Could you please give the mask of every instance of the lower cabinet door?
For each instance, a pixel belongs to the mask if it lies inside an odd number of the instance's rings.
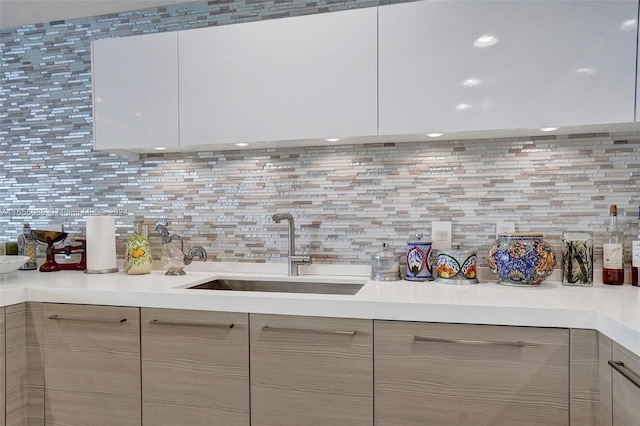
[[[5,350],[5,309],[0,307],[0,425],[4,425],[6,416],[5,411]]]
[[[373,422],[373,379],[372,320],[367,320],[250,314],[251,345],[251,426],[371,426]]]
[[[384,321],[375,321],[375,426],[421,426],[542,425],[567,425],[569,421],[569,330],[561,329]]]
[[[44,304],[45,416],[45,425],[110,426],[141,425],[140,346],[139,308],[56,304]]]
[[[143,308],[141,312],[142,340],[142,375],[143,421],[145,425],[164,426],[191,425],[248,426],[250,421],[249,412],[249,353],[248,314],[234,313]]]
[[[612,355],[612,359],[609,364],[613,368],[612,375],[612,390],[613,400],[612,404],[613,414],[613,426],[640,426],[640,358],[616,343],[613,343]]]

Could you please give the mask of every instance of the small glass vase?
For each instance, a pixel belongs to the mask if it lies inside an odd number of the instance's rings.
[[[569,286],[574,286],[593,287],[593,282],[594,241],[592,232],[584,231],[567,231],[563,233],[563,253],[562,285]]]

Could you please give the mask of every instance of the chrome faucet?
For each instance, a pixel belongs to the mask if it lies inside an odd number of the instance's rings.
[[[287,220],[289,225],[288,238],[288,276],[298,276],[298,265],[311,263],[311,259],[310,255],[295,255],[295,230],[294,219],[292,215],[288,213],[277,213],[272,216],[272,220],[277,223],[279,223],[283,220]]]

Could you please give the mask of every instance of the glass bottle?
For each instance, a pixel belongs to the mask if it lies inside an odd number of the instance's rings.
[[[143,235],[143,229],[144,217],[135,217],[134,222],[134,235],[128,239],[126,249],[124,264],[124,269],[127,274],[133,275],[146,274],[150,273],[153,267],[153,259],[149,241],[147,237]]]
[[[28,256],[29,258],[18,270],[33,270],[37,269],[36,250],[36,241],[32,234],[31,229],[29,223],[23,225],[23,229],[22,233],[18,237],[18,242],[19,254],[23,256]]]
[[[640,269],[640,209],[639,207],[638,217],[639,221],[635,240],[632,243],[632,260],[631,281],[633,286],[638,286],[639,277]]]
[[[606,230],[604,235],[603,254],[603,283],[613,285],[622,285],[624,282],[624,235],[622,230],[617,223],[617,205],[610,205],[610,223]]]

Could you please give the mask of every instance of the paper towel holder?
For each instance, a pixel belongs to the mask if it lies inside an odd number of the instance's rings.
[[[89,216],[86,218],[87,226],[86,239],[87,243],[86,250],[86,256],[87,260],[85,274],[104,274],[118,272],[119,270],[116,264],[115,229],[115,218],[112,216]]]

